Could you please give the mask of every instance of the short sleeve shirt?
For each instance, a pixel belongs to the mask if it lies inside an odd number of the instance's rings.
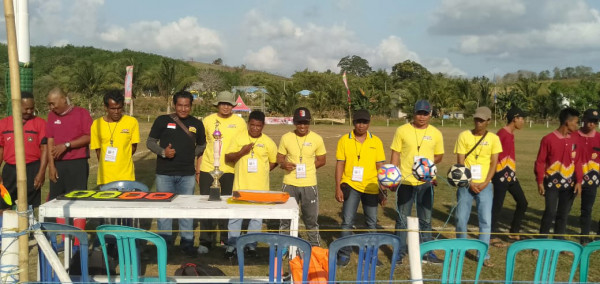
[[[321,136],[310,130],[309,133],[303,137],[299,137],[293,132],[289,132],[283,135],[279,144],[278,153],[286,156],[287,161],[296,164],[305,164],[306,168],[306,178],[296,178],[296,171],[285,171],[283,183],[286,184],[298,187],[316,186],[317,182],[315,162],[316,156],[326,155],[325,145]]]
[[[86,109],[80,107],[74,106],[72,110],[66,114],[61,116],[49,111],[46,129],[46,137],[54,139],[54,145],[63,144],[71,141],[85,135],[90,135],[91,125],[93,121],[89,113]],[[71,160],[76,159],[89,158],[89,146],[87,145],[84,147],[69,149],[57,160]]]
[[[23,126],[24,145],[25,153],[25,159],[26,163],[29,163],[40,160],[41,154],[40,146],[46,134],[46,121],[39,117],[35,117],[26,121]],[[10,116],[0,120],[0,147],[4,147],[3,157],[5,162],[12,165],[16,165],[15,152],[13,117]]]
[[[203,122],[205,130],[205,134],[207,141],[207,146],[204,153],[200,170],[204,172],[211,172],[214,168],[214,156],[215,152],[213,132],[215,132],[217,120],[219,124],[218,128],[222,135],[221,141],[222,141],[219,160],[220,162],[219,169],[225,173],[234,173],[234,163],[225,163],[225,153],[229,148],[230,144],[237,136],[247,134],[246,122],[240,117],[234,114],[227,118],[221,118],[215,113],[203,118]]]
[[[442,134],[436,127],[429,125],[424,129],[415,128],[410,122],[397,128],[390,148],[400,154],[400,169],[403,177],[402,184],[415,186],[425,183],[416,179],[412,173],[412,167],[416,158],[426,158],[434,162],[434,156],[444,154],[444,146]]]
[[[491,156],[502,152],[502,146],[499,138],[495,133],[488,132],[484,139],[481,142],[469,155],[465,160],[465,166],[470,168],[474,165],[481,165],[481,178],[472,180],[473,183],[479,183],[484,182],[490,169]],[[454,149],[454,154],[465,154],[469,152],[481,138],[481,136],[474,136],[470,130],[467,130],[460,133]]]
[[[353,131],[339,138],[337,145],[336,154],[336,160],[345,162],[344,171],[342,175],[341,183],[346,183],[354,189],[367,194],[378,194],[379,190],[377,176],[377,163],[385,162],[385,155],[382,141],[376,136],[367,131],[367,138],[361,143],[356,140]],[[360,167],[363,173],[362,177],[353,179],[353,174],[355,167]]]
[[[102,116],[94,121],[91,128],[91,133],[90,148],[93,150],[100,149],[100,156],[97,179],[97,184],[102,185],[113,181],[122,180],[135,180],[135,174],[132,153],[132,145],[139,143],[139,128],[137,120],[131,116],[123,115],[121,119],[117,122],[107,122]],[[105,159],[108,147],[113,147],[117,149],[117,154],[114,161]]]
[[[270,163],[276,163],[277,151],[277,147],[273,140],[264,133],[259,138],[252,138],[247,133],[244,135],[238,135],[232,142],[226,154],[240,151],[243,146],[254,143],[251,152],[243,156],[236,162],[234,167],[235,171],[234,173],[233,190],[262,190],[266,191],[270,189]],[[248,164],[249,159],[256,159],[257,165],[256,170],[249,171]]]

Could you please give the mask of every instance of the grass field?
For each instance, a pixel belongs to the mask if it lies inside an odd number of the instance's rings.
[[[319,221],[324,247],[339,236],[341,204],[334,200],[334,172],[336,143],[340,136],[351,130],[351,126],[331,125],[315,125],[310,128],[323,137],[327,148],[327,164],[318,171],[320,202],[320,212]],[[541,137],[553,129],[552,124],[549,129],[542,124],[516,132],[517,173],[529,203],[522,230],[526,239],[537,232],[544,208],[544,200],[537,192],[533,172],[533,166]],[[433,215],[433,229],[440,233],[439,238],[453,238],[454,217],[446,224],[451,210],[456,202],[455,189],[442,181],[435,191],[435,197]],[[174,270],[184,262],[202,262],[217,266],[228,275],[238,275],[238,266],[223,257],[224,248],[216,247],[208,254],[190,258],[174,253],[169,254],[169,275],[173,275]],[[140,121],[142,143],[138,147],[138,152],[135,156],[136,178],[154,189],[155,156],[144,147],[151,123]],[[437,125],[444,135],[445,151],[443,162],[438,165],[438,174],[444,178],[447,169],[457,160],[452,152],[458,133],[472,126],[463,124],[461,128],[447,123],[444,127]],[[482,269],[481,280],[504,280],[506,249],[490,247],[490,254],[495,267]],[[378,224],[384,231],[393,232],[396,214],[394,195],[390,195],[387,206],[379,208]],[[516,260],[523,264],[516,267],[516,280],[532,279],[536,260],[529,254],[520,254]],[[382,139],[388,160],[390,155],[389,147],[397,125],[383,126],[385,122],[374,123],[370,130]],[[263,249],[259,251],[262,257],[256,260],[252,260],[246,269],[248,275],[266,275],[267,251]],[[578,234],[579,228],[580,198],[575,201],[568,222],[567,234]],[[503,229],[507,232],[515,203],[507,193],[504,210],[500,220]],[[292,130],[293,126],[267,125],[264,130],[276,143],[285,132]],[[271,188],[278,191],[281,187],[282,170],[278,168],[271,173]],[[557,280],[564,281],[568,280],[567,267],[571,262],[561,257]],[[424,265],[424,278],[437,278],[441,270],[439,266]],[[387,253],[383,258],[384,266],[377,271],[383,280],[389,274],[391,254]],[[354,276],[352,263],[348,267],[339,269],[338,280],[351,280]],[[94,156],[90,160],[91,170],[89,180],[90,189],[95,187],[97,163]],[[409,266],[405,264],[396,269],[396,280],[409,279]],[[473,279],[475,261],[467,260],[463,279]],[[474,207],[468,230],[474,233],[469,237],[476,238],[477,226],[476,211]],[[597,204],[593,214],[593,231],[597,231],[600,212]],[[591,269],[589,281],[600,281],[600,271]],[[356,223],[357,230],[363,228],[362,210],[360,208]],[[595,253],[590,267],[600,266],[600,253]],[[265,221],[265,228],[276,229],[279,221]],[[149,264],[146,269],[148,274],[155,274],[155,265]],[[30,262],[34,262],[38,251],[33,249]],[[492,122],[490,130],[495,131],[502,125],[498,121],[498,127],[494,127]],[[145,224],[150,228],[155,228],[155,222]],[[35,270],[31,269],[31,274],[34,280]],[[576,237],[568,237],[572,240],[579,242]],[[47,191],[47,185],[43,188]]]

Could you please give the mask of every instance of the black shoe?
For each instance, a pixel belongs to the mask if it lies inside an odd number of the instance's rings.
[[[422,263],[437,264],[442,264],[444,261],[438,258],[433,251],[431,251],[429,252],[423,256],[422,261]]]
[[[224,255],[226,259],[231,259],[236,256],[236,251],[235,247],[231,246],[227,246],[226,250]]]
[[[345,267],[349,264],[350,258],[345,256],[338,256],[337,259],[337,266],[344,267]]]
[[[187,256],[196,256],[197,254],[197,252],[193,245],[193,241],[191,240],[183,240],[183,238],[180,242],[180,248],[182,252],[183,253]]]

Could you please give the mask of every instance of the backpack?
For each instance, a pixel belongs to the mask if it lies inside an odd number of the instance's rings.
[[[223,271],[216,267],[205,264],[184,263],[175,271],[174,275],[177,276],[226,276]]]

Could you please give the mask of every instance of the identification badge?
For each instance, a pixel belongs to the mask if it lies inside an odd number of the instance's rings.
[[[425,157],[416,155],[415,157],[414,155],[414,159],[413,162],[416,162]]]
[[[296,164],[296,178],[298,179],[302,178],[306,178],[306,164]]]
[[[481,165],[472,165],[470,169],[471,171],[472,179],[474,180],[478,180],[482,179],[482,169]]]
[[[353,169],[352,177],[352,181],[362,182],[363,180],[364,168],[362,167],[354,166]]]
[[[117,152],[118,152],[118,148],[114,147],[107,147],[104,160],[110,162],[116,162]]]
[[[256,158],[249,158],[247,161],[247,169],[248,173],[256,173],[258,170],[258,163]]]

